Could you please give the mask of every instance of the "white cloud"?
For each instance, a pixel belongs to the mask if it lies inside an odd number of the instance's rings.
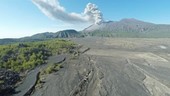
[[[64,7],[60,5],[59,1],[57,0],[32,0],[35,5],[47,16],[51,18],[63,21],[69,23],[93,23],[98,24],[102,22],[103,20],[102,14],[99,10],[97,6],[94,4],[88,3],[84,11],[84,12],[77,14],[79,13],[73,13],[75,12],[69,13],[68,13]]]

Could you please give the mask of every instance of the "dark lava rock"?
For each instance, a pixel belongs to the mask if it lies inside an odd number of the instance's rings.
[[[4,69],[0,69],[0,96],[9,96],[6,94],[11,94],[15,92],[14,90],[14,86],[20,79],[19,73]]]

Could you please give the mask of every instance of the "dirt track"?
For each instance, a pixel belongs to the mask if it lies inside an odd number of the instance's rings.
[[[130,38],[125,39],[121,38],[117,39],[101,38],[83,38],[85,39],[79,38],[81,39],[71,39],[74,41],[87,47],[91,48],[90,50],[83,54],[78,57],[80,58],[68,60],[64,65],[64,68],[57,72],[50,75],[46,78],[46,82],[42,89],[36,90],[33,96],[170,96],[170,61],[169,63],[170,53],[170,39],[140,39]]]

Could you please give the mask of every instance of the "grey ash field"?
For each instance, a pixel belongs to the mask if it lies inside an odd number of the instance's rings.
[[[32,96],[170,96],[170,39],[168,38],[94,38],[96,37],[91,38],[85,37],[87,38],[76,38],[71,40],[79,44],[83,45],[82,50],[86,48],[90,48],[90,50],[82,54],[78,57],[73,59],[69,59],[64,62],[62,69],[55,73],[53,73],[45,77],[45,82],[42,88],[35,90]]]

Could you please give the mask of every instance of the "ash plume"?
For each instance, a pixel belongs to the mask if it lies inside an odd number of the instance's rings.
[[[80,13],[76,13],[74,12],[68,13],[64,7],[60,5],[59,0],[32,0],[33,3],[47,16],[54,19],[63,21],[69,23],[84,23],[95,24],[99,24],[104,21],[103,20],[102,14],[101,12],[95,4],[89,3],[87,5],[85,9],[84,8],[84,12]]]
[[[95,24],[99,24],[103,22],[103,17],[101,12],[95,4],[89,3],[88,3],[84,11],[84,14],[87,15],[89,20],[91,21],[92,20]]]

